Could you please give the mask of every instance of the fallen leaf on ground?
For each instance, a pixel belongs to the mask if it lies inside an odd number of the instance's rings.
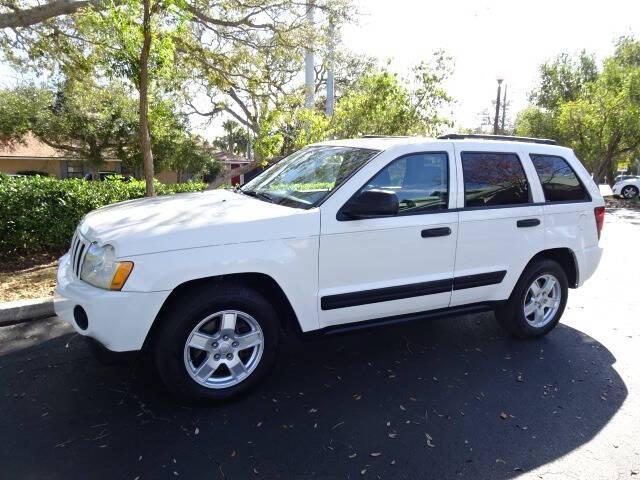
[[[432,442],[433,438],[427,433],[425,433],[427,446],[434,448],[435,446],[436,445]]]

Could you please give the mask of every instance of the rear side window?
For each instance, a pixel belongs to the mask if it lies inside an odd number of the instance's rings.
[[[435,152],[433,153],[420,153],[408,155],[394,160],[369,181],[361,190],[380,189],[389,190],[395,192],[399,201],[399,214],[422,213],[428,211],[448,209],[448,157],[446,153]]]
[[[465,207],[487,207],[526,204],[530,202],[529,185],[522,165],[518,156],[511,153],[501,153],[479,152],[475,153],[463,152],[461,155],[464,180],[465,196]]]
[[[530,157],[539,177],[544,193],[547,202],[556,202],[577,201],[590,200],[586,190],[573,170],[566,160],[558,156],[530,154]]]

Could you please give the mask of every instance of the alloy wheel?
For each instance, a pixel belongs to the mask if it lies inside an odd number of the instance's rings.
[[[247,313],[235,310],[225,310],[206,317],[195,326],[187,338],[184,349],[184,365],[191,378],[199,384],[207,388],[218,389],[228,388],[237,385],[248,377],[258,367],[264,348],[264,335],[258,322]]]
[[[562,293],[560,283],[556,277],[551,274],[544,274],[535,279],[530,286],[525,296],[523,307],[524,316],[527,321],[532,327],[539,328],[544,327],[553,320],[560,306]]]

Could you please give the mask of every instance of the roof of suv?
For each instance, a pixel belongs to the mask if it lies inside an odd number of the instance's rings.
[[[441,143],[450,145],[453,141],[457,144],[469,144],[506,145],[527,145],[542,149],[561,149],[566,150],[566,147],[562,147],[555,144],[552,140],[540,139],[531,139],[519,137],[513,137],[513,141],[509,137],[495,136],[467,136],[454,134],[449,138],[444,138],[420,137],[368,136],[359,138],[336,140],[330,140],[316,143],[315,145],[321,145],[344,146],[359,148],[379,150],[387,150],[395,146],[430,143],[433,144]]]

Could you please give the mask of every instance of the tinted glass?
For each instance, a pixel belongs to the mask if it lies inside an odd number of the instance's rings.
[[[546,201],[550,202],[559,201],[578,201],[588,199],[587,192],[568,163],[562,158],[557,156],[541,155],[530,155],[542,185]]]
[[[400,214],[417,213],[426,211],[446,209],[448,205],[448,158],[446,153],[421,153],[403,157],[392,162],[378,173],[361,191],[373,189],[383,189],[395,192],[399,201],[399,210]]]
[[[277,204],[305,209],[310,208],[324,198],[354,172],[367,162],[378,152],[373,150],[347,147],[331,146],[311,146],[296,152],[282,160],[272,167],[262,173],[242,187],[241,192]]]
[[[461,153],[465,191],[465,207],[498,206],[524,204],[529,202],[529,187],[523,167],[517,155],[506,153],[488,153],[483,152],[479,153]]]

